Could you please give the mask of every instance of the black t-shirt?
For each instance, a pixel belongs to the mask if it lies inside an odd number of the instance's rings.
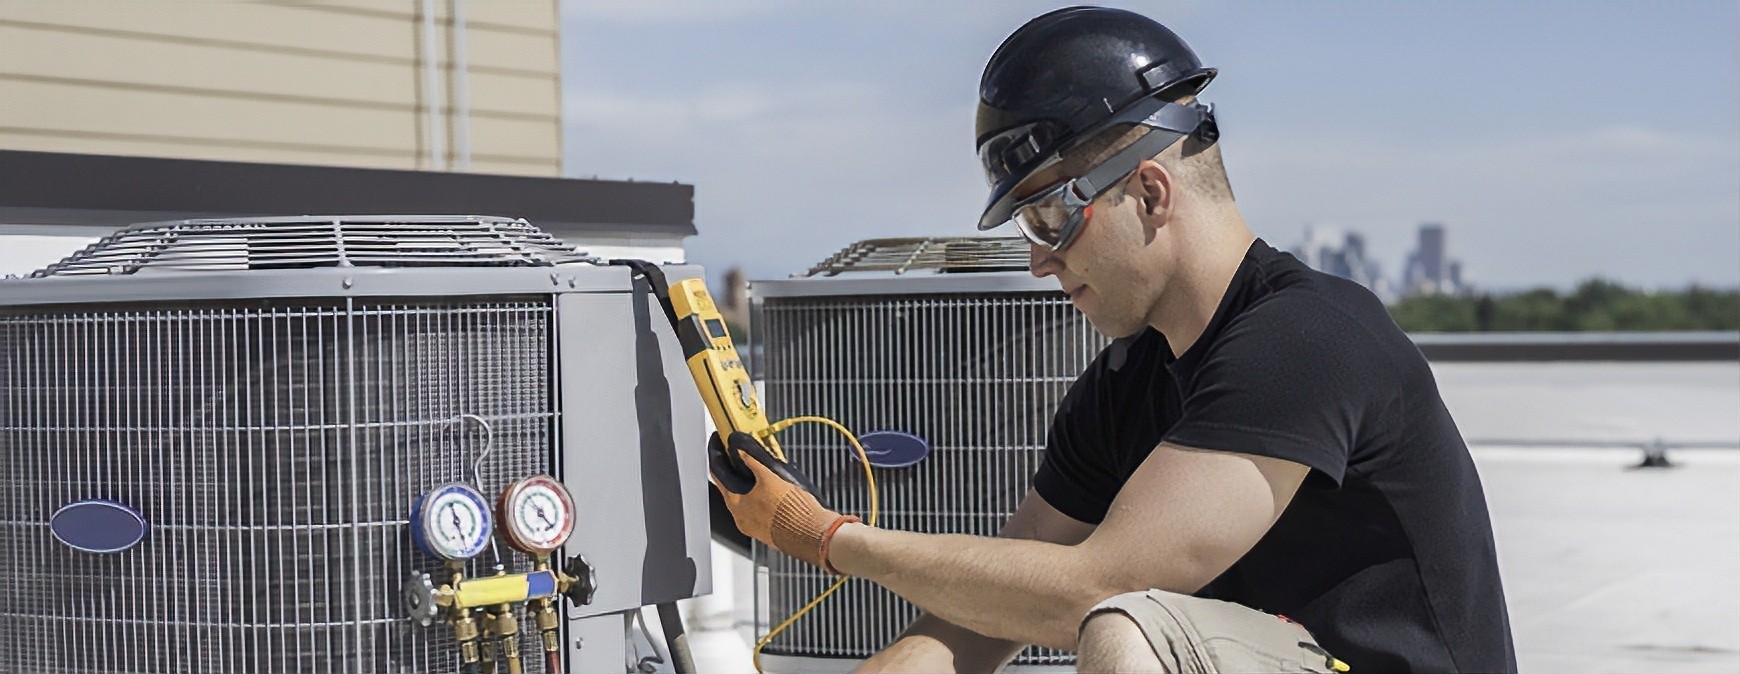
[[[1328,650],[1360,672],[1429,671],[1515,671],[1516,664],[1486,503],[1475,467],[1422,355],[1372,294],[1354,283],[1310,269],[1259,240],[1251,246],[1204,334],[1176,360],[1163,336],[1152,329],[1109,345],[1072,386],[1053,421],[1045,461],[1033,479],[1036,491],[1060,512],[1084,522],[1098,524],[1129,477],[1159,443],[1280,458],[1308,466],[1310,473],[1283,514],[1253,549],[1198,594],[1288,616],[1309,628]]]

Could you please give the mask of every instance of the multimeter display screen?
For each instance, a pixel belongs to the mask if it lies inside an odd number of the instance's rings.
[[[705,322],[708,330],[713,338],[723,338],[727,337],[727,330],[725,325],[721,319],[706,319]]]

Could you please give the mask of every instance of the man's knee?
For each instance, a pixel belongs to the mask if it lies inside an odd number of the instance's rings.
[[[1091,614],[1083,624],[1078,641],[1078,671],[1087,674],[1113,673],[1118,674],[1153,673],[1166,671],[1140,627],[1130,616],[1118,611],[1106,611]]]
[[[1323,650],[1303,627],[1289,620],[1229,602],[1155,590],[1115,596],[1094,607],[1083,624],[1078,644],[1080,672],[1201,672],[1290,671],[1326,674],[1347,669]]]

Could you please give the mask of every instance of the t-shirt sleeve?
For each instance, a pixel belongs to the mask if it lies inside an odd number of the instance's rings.
[[[1227,326],[1221,338],[1196,368],[1183,403],[1183,415],[1163,441],[1181,446],[1273,457],[1305,465],[1341,485],[1356,435],[1373,396],[1394,388],[1387,383],[1396,376],[1392,368],[1384,367],[1366,332],[1334,309],[1274,303],[1249,310]]]
[[[1049,505],[1071,518],[1090,524],[1100,523],[1118,489],[1117,477],[1106,454],[1113,440],[1102,436],[1108,427],[1104,418],[1109,412],[1108,379],[1114,372],[1108,361],[1122,358],[1114,350],[1128,348],[1127,344],[1115,343],[1100,354],[1071,386],[1053,418],[1048,434],[1044,458],[1033,478],[1033,488]]]

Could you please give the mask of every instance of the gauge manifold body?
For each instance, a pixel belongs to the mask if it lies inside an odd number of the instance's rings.
[[[548,555],[566,542],[574,529],[575,513],[572,497],[562,484],[549,475],[537,475],[511,484],[503,490],[496,504],[498,520],[502,535],[510,547],[533,556]]]

